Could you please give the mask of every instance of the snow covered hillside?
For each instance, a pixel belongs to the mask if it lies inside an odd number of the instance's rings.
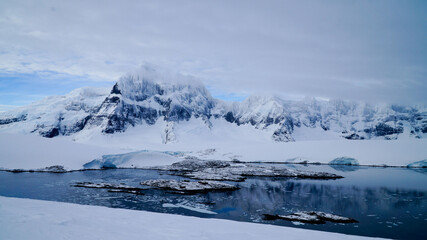
[[[154,134],[148,135],[159,143],[179,142],[197,135],[201,131],[216,131],[218,135],[228,136],[230,131],[239,135],[232,137],[244,139],[250,138],[273,142],[284,142],[304,140],[328,140],[347,139],[352,140],[375,139],[394,139],[425,138],[427,134],[427,108],[418,106],[375,105],[338,100],[322,101],[314,99],[307,99],[300,101],[288,101],[276,96],[257,95],[251,96],[242,102],[226,102],[213,98],[201,82],[189,76],[185,76],[148,66],[144,66],[133,72],[125,75],[110,89],[81,88],[63,96],[49,97],[39,102],[8,112],[0,113],[0,131],[7,132],[34,133],[49,138],[63,135],[68,136],[89,136],[100,134],[113,134],[130,131],[135,127],[141,126]],[[179,132],[180,125],[189,125],[190,121],[200,123],[191,127],[186,126],[187,132]],[[144,132],[139,136],[144,139]]]
[[[110,89],[94,88],[85,87],[75,90],[64,96],[51,96],[27,106],[23,107],[7,112],[0,112],[0,129],[13,129],[14,132],[25,133],[36,133],[44,137],[51,138],[60,135],[69,135],[82,130],[90,118],[97,112],[100,105],[104,100]]]

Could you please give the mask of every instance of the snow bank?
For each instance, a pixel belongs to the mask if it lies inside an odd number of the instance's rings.
[[[43,239],[47,240],[70,239],[148,239],[152,240],[167,239],[184,239],[188,240],[211,239],[236,240],[243,239],[247,240],[256,239],[283,239],[284,235],[288,239],[310,239],[314,237],[318,239],[369,239],[363,237],[317,231],[269,225],[233,221],[218,219],[204,219],[193,217],[120,209],[55,202],[13,198],[0,197],[0,239]]]
[[[105,155],[100,159],[96,159],[90,162],[83,165],[84,168],[94,169],[105,168],[115,168],[119,167],[126,168],[142,168],[150,166],[155,166],[168,165],[181,160],[171,155],[159,152],[152,152],[145,150],[141,151],[122,154],[110,155]]]

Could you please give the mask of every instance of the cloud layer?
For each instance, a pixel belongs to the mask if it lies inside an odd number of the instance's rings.
[[[427,14],[427,5],[424,1],[222,1],[0,1],[0,74],[28,74],[46,71],[75,76],[82,85],[93,85],[97,82],[115,81],[121,75],[146,61],[199,77],[211,88],[223,94],[245,95],[256,92],[269,92],[290,96],[311,96],[380,102],[415,104],[427,104]],[[81,82],[82,76],[88,80]]]

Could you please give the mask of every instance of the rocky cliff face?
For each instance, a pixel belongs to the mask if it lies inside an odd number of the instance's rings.
[[[86,128],[89,128],[101,125],[103,133],[112,133],[125,131],[130,126],[141,124],[153,125],[156,121],[161,120],[169,122],[178,122],[188,120],[193,117],[196,118],[203,118],[209,127],[209,119],[211,116],[211,111],[215,106],[216,102],[211,96],[202,83],[190,77],[179,75],[174,75],[170,73],[160,72],[156,69],[148,67],[143,67],[136,72],[125,75],[114,85],[110,93],[100,106],[98,112],[86,123]]]
[[[0,113],[0,130],[13,128],[23,132],[37,133],[45,137],[54,137],[60,135],[71,135],[78,132],[96,128],[106,134],[128,131],[129,127],[143,124],[152,125],[159,121],[166,121],[166,128],[160,133],[165,144],[177,140],[174,131],[175,126],[192,118],[202,118],[207,128],[212,128],[211,119],[221,119],[235,125],[237,127],[248,124],[259,130],[273,129],[271,139],[280,142],[294,141],[294,132],[300,129],[320,129],[324,132],[333,132],[345,139],[353,140],[374,139],[397,139],[402,135],[415,138],[427,137],[427,112],[425,108],[393,105],[376,106],[339,100],[323,101],[308,99],[301,101],[288,101],[275,96],[252,96],[240,103],[228,103],[213,98],[202,83],[191,77],[174,74],[146,66],[124,76],[109,90],[86,88],[76,90],[65,96],[49,97],[37,103],[10,112]]]

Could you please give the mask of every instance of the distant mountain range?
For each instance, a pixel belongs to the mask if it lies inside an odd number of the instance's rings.
[[[27,133],[34,133],[49,138],[61,135],[70,135],[84,131],[99,131],[105,134],[114,134],[118,132],[132,131],[131,126],[144,125],[153,125],[159,121],[164,121],[166,127],[158,133],[163,135],[163,144],[177,140],[173,129],[183,122],[194,118],[203,120],[205,128],[213,128],[213,119],[222,120],[238,128],[243,125],[249,125],[260,131],[271,131],[271,140],[279,142],[294,141],[295,132],[304,130],[317,129],[316,134],[329,134],[351,140],[382,139],[423,138],[427,137],[427,111],[425,107],[389,105],[373,105],[339,100],[321,101],[313,98],[300,101],[285,100],[277,96],[257,95],[251,96],[242,102],[226,102],[213,98],[203,84],[192,77],[175,74],[149,66],[144,66],[134,72],[125,75],[110,89],[86,88],[77,89],[64,96],[48,97],[36,103],[7,112],[0,113],[0,130],[12,129]],[[306,139],[311,140],[310,131],[306,131]]]

